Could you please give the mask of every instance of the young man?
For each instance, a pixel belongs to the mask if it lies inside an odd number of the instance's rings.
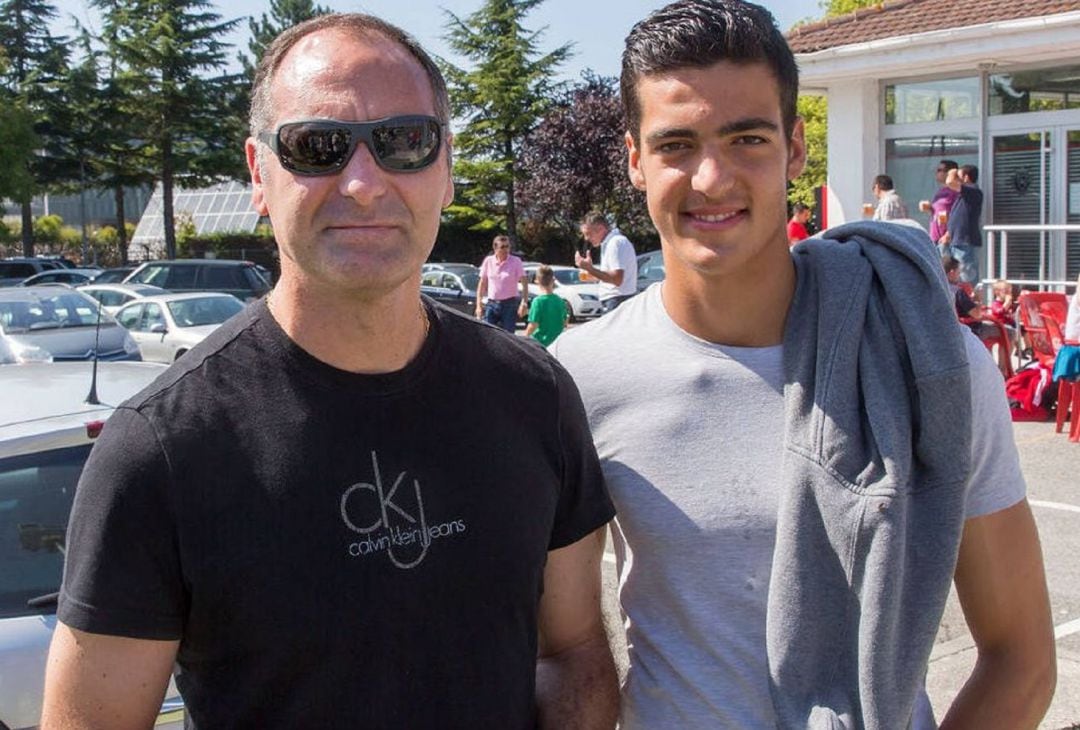
[[[948,218],[947,230],[940,240],[942,253],[951,256],[960,262],[960,276],[962,281],[972,284],[977,284],[979,280],[978,254],[975,249],[982,246],[980,221],[984,198],[982,191],[977,187],[978,167],[968,164],[949,172],[946,181],[947,186],[954,191],[956,197]]]
[[[1049,702],[1054,682],[1053,635],[1037,535],[1025,496],[1000,380],[981,343],[963,334],[948,300],[941,266],[919,229],[860,221],[827,233],[819,244],[789,250],[785,229],[787,182],[802,170],[805,152],[802,123],[796,116],[797,70],[791,53],[767,10],[735,0],[679,0],[636,25],[627,39],[621,80],[631,181],[645,192],[650,215],[661,239],[667,278],[606,318],[565,333],[552,347],[581,387],[606,478],[619,512],[614,531],[631,662],[623,693],[623,728],[930,728],[935,723],[921,684],[953,576],[980,654],[976,668],[941,727],[1034,727]]]
[[[588,214],[582,222],[580,228],[583,237],[591,247],[600,249],[599,267],[593,263],[591,253],[575,253],[575,265],[600,281],[599,298],[605,313],[611,312],[621,304],[635,295],[637,290],[637,263],[635,251],[631,242],[616,229],[611,227],[603,214],[595,210]]]
[[[493,252],[482,261],[476,300],[476,316],[513,334],[516,329],[517,318],[525,316],[528,311],[528,281],[521,258],[510,254],[511,242],[507,235],[497,235],[493,240]]]
[[[112,418],[83,473],[72,514],[58,624],[49,659],[43,727],[147,728],[153,723],[175,660],[190,727],[612,727],[618,695],[598,603],[603,526],[612,514],[576,391],[566,373],[537,347],[420,299],[420,267],[433,247],[442,209],[452,201],[446,86],[427,54],[402,31],[368,15],[325,15],[287,30],[269,47],[257,74],[246,151],[257,211],[271,218],[281,252],[282,276],[273,293],[221,328]],[[479,401],[484,418],[463,418]]]
[[[809,233],[806,228],[811,216],[811,211],[809,207],[802,203],[795,203],[792,207],[792,216],[787,225],[787,232],[789,244],[793,246],[803,240],[809,238]]]

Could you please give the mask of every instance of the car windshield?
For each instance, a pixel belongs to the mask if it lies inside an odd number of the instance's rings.
[[[566,285],[571,285],[583,283],[580,279],[580,273],[578,269],[558,269],[553,271],[555,279],[561,284]]]
[[[59,591],[62,576],[66,528],[76,484],[91,447],[87,445],[0,459],[0,618],[49,612],[55,609],[55,602],[44,601],[40,608],[30,608],[27,603],[30,599],[45,596]]]
[[[174,321],[178,327],[186,327],[221,324],[244,308],[244,304],[234,297],[202,297],[168,302],[167,305]]]
[[[466,272],[460,277],[467,290],[471,291],[475,291],[478,289],[479,281],[479,275],[474,272]]]
[[[10,334],[32,331],[70,327],[94,326],[98,323],[99,309],[97,304],[93,299],[73,291],[57,288],[44,295],[36,293],[29,296],[9,299],[0,299],[0,329]],[[109,315],[101,311],[100,316],[102,324],[112,324],[114,319]]]

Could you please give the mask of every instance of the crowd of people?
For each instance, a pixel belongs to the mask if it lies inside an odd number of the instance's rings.
[[[367,14],[329,14],[287,29],[269,46],[256,74],[246,152],[258,212],[272,219],[281,254],[281,278],[273,292],[222,327],[112,416],[82,474],[68,531],[65,571],[46,683],[42,728],[151,726],[173,669],[191,727],[808,728],[928,729],[938,726],[923,683],[950,586],[955,584],[979,657],[941,726],[1034,728],[1048,707],[1055,683],[1054,635],[1038,538],[996,369],[976,338],[959,327],[943,287],[940,260],[911,228],[863,220],[828,230],[814,244],[791,247],[785,198],[806,156],[795,59],[768,10],[740,0],[677,0],[636,23],[625,40],[621,84],[630,182],[643,193],[664,252],[666,280],[634,297],[633,247],[601,216],[585,218],[582,234],[601,259],[579,252],[575,263],[603,283],[604,317],[558,336],[547,350],[498,327],[525,313],[523,271],[500,238],[484,262],[482,323],[421,298],[418,272],[434,245],[442,210],[453,201],[447,92],[439,67],[407,33]],[[629,667],[621,688],[602,619],[600,566],[608,526],[615,546]],[[316,155],[286,130],[317,117],[304,135],[360,130],[360,140]],[[387,149],[371,141],[423,129],[417,149]],[[537,296],[534,335],[557,327],[549,303]]]

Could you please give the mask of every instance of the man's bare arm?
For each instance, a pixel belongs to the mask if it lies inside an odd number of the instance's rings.
[[[41,730],[145,730],[152,727],[160,709],[170,678],[179,642],[146,640],[86,633],[58,623],[49,650]]]
[[[566,730],[613,728],[617,719],[619,690],[615,667],[603,624],[601,609],[601,565],[605,532],[602,528],[571,545],[550,552],[544,575],[544,593],[541,599],[539,615],[539,654],[536,678],[540,728]]]
[[[1049,706],[1056,682],[1056,664],[1053,628],[1038,533],[1026,499],[1011,508],[966,521],[955,576],[958,596],[979,654],[975,668],[940,725],[942,730],[965,728],[1016,730],[1036,727]]]

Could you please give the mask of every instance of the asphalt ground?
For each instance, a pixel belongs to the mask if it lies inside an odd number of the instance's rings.
[[[1055,628],[1058,666],[1057,690],[1049,710],[1039,727],[1044,730],[1080,729],[1080,443],[1071,443],[1065,434],[1056,434],[1053,422],[1041,423],[1014,423],[1014,433],[1028,488],[1028,495],[1041,538]],[[948,601],[928,669],[927,684],[929,694],[939,720],[970,673],[976,658],[976,651],[954,591]],[[614,555],[609,542],[604,562],[605,616],[621,677],[625,672],[627,663],[625,642],[617,607]]]

